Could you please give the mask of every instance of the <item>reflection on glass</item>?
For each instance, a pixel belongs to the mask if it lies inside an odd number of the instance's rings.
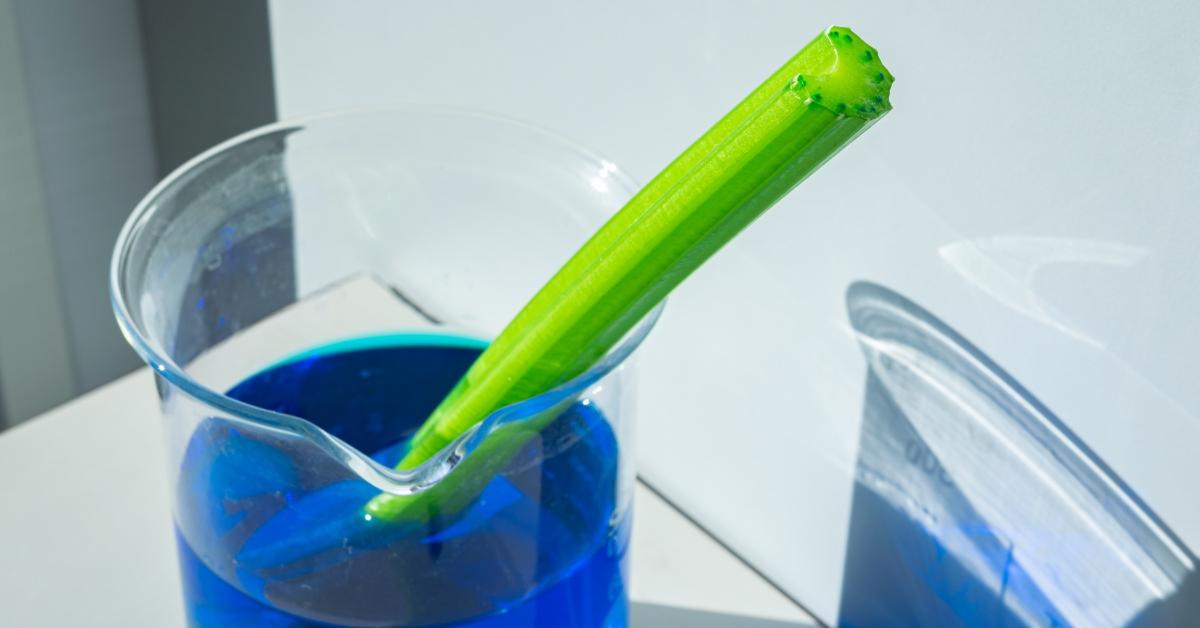
[[[938,253],[950,267],[980,289],[1008,307],[1072,337],[1094,346],[1102,346],[1102,342],[1069,323],[1059,312],[1039,298],[1033,286],[1038,273],[1050,265],[1067,263],[1122,267],[1130,267],[1142,262],[1150,253],[1144,248],[1118,243],[1065,238],[1030,236],[996,236],[949,243],[939,248]]]
[[[849,319],[869,366],[840,620],[847,625],[903,624],[992,626],[1013,625],[1159,625],[1200,613],[1193,555],[1134,493],[1053,414],[982,353],[934,316],[898,294],[875,284],[855,283],[847,292]]]

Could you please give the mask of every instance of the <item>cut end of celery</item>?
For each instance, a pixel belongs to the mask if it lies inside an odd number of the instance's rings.
[[[815,105],[843,115],[869,120],[884,114],[892,108],[889,98],[893,77],[880,60],[877,51],[848,28],[839,26],[830,26],[805,49],[807,56],[799,74],[792,80],[791,89]]]

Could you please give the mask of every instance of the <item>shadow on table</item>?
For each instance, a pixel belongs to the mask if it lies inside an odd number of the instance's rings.
[[[642,603],[633,603],[631,607],[630,628],[810,628],[813,624],[774,620],[696,610]]]
[[[1060,419],[985,354],[931,313],[882,285],[855,283],[846,295],[850,320],[868,364],[866,387],[839,623],[850,627],[889,624],[952,626],[1075,625],[1150,626],[1194,625],[1200,609],[1197,557],[1128,485]]]

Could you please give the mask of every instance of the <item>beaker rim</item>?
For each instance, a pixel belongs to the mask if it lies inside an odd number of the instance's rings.
[[[621,341],[590,369],[555,388],[496,410],[420,466],[406,470],[390,469],[306,419],[257,407],[200,383],[153,341],[131,310],[125,294],[125,268],[141,230],[155,213],[161,199],[170,193],[179,181],[209,161],[262,138],[276,134],[297,132],[326,121],[342,121],[356,117],[429,115],[458,116],[519,128],[577,157],[599,165],[614,162],[557,133],[529,122],[484,111],[437,105],[409,104],[334,110],[283,120],[252,129],[211,147],[183,163],[161,180],[137,203],[118,234],[109,270],[110,298],[118,326],[125,339],[158,376],[188,396],[233,418],[271,429],[282,430],[312,441],[370,484],[387,493],[409,495],[430,488],[455,467],[496,427],[531,416],[585,392],[614,370],[622,367],[655,325],[666,303],[660,303],[630,330]],[[634,193],[640,187],[620,168],[609,173],[611,180]]]

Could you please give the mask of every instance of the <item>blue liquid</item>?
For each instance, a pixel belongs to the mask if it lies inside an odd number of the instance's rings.
[[[625,558],[629,531],[628,516],[616,516],[617,442],[603,416],[592,407],[575,404],[528,443],[465,509],[440,515],[416,529],[363,518],[362,506],[379,492],[316,451],[309,441],[212,418],[198,426],[184,454],[179,482],[178,537],[188,615],[193,625],[313,626],[321,625],[521,627],[622,626],[626,625]],[[459,338],[401,336],[322,348],[247,378],[227,394],[256,406],[303,417],[388,466],[400,459],[407,439],[480,352]]]

